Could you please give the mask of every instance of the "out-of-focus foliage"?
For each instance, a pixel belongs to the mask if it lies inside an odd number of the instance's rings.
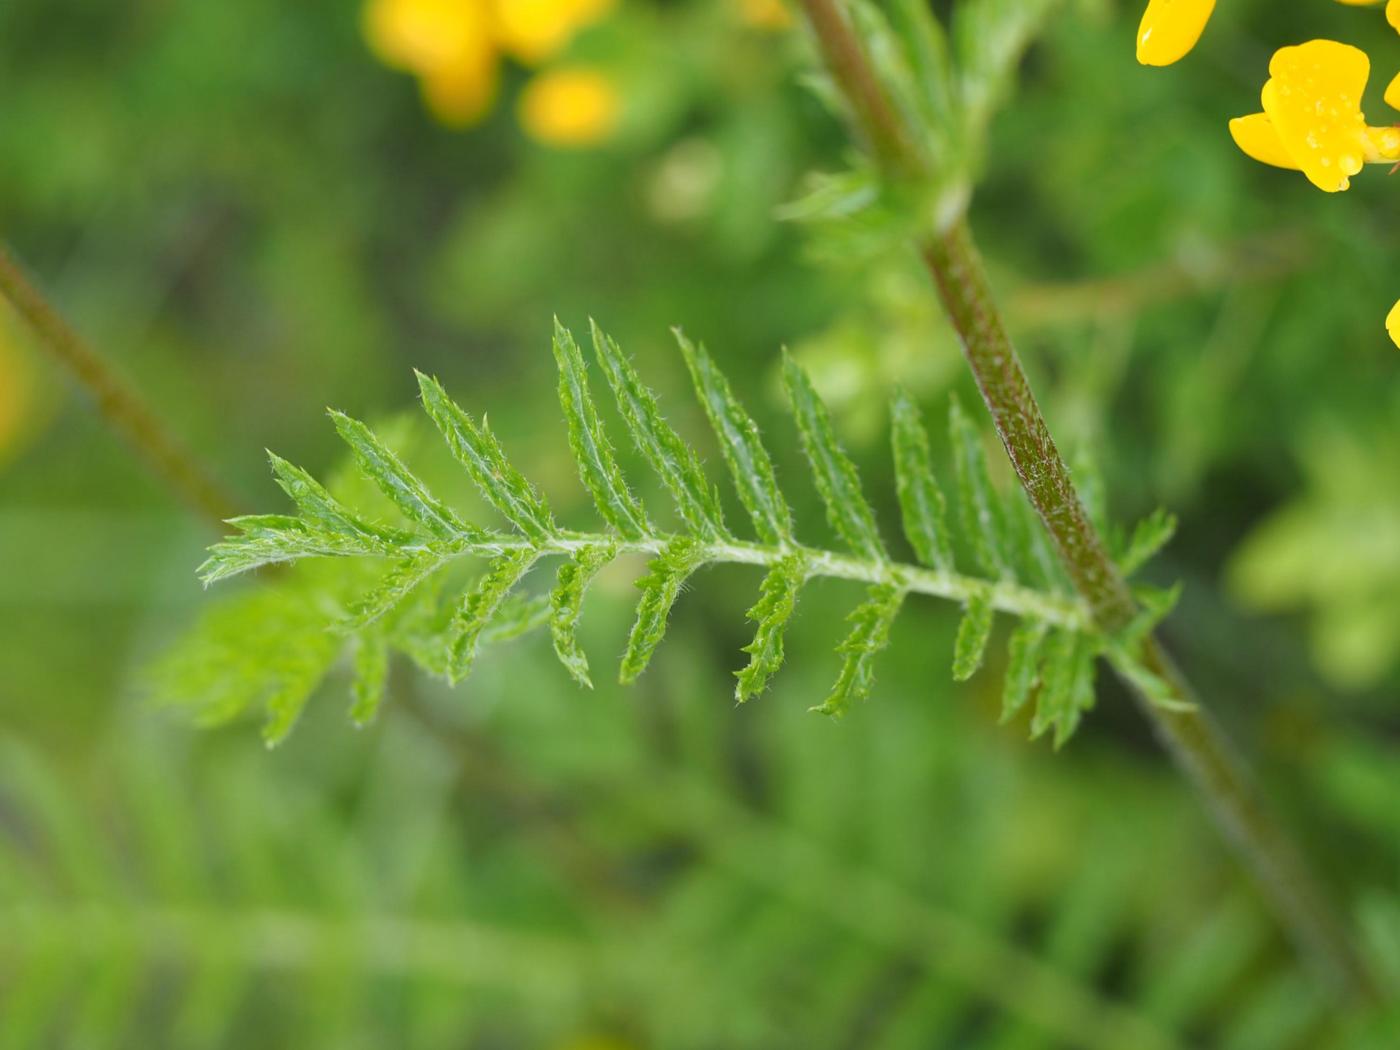
[[[879,669],[880,700],[835,726],[804,714],[829,684],[831,630],[859,596],[849,583],[806,587],[784,643],[790,665],[761,704],[733,705],[735,654],[750,641],[755,580],[740,567],[715,566],[677,604],[668,638],[634,689],[577,690],[541,633],[482,648],[472,680],[455,692],[391,669],[382,718],[360,734],[341,726],[353,662],[376,671],[374,653],[337,654],[306,717],[327,719],[270,754],[246,733],[172,732],[142,703],[140,670],[207,606],[191,576],[213,534],[183,520],[6,315],[0,401],[23,389],[21,441],[0,452],[0,716],[11,744],[0,770],[0,1027],[31,1045],[582,1047],[1159,1045],[1389,1050],[1396,1021],[1337,1018],[1292,958],[1121,697],[1109,692],[1067,751],[1055,757],[995,728],[1008,646],[995,628],[985,676],[950,684],[956,615],[932,602],[904,611]],[[928,412],[975,398],[915,261],[878,237],[854,254],[836,231],[778,220],[812,174],[847,168],[846,135],[799,78],[803,35],[752,19],[759,2],[624,0],[549,63],[603,69],[620,91],[617,129],[598,145],[562,152],[529,139],[515,113],[530,73],[503,65],[498,103],[469,131],[447,130],[424,109],[414,81],[378,63],[353,3],[13,0],[0,6],[0,215],[4,235],[64,308],[256,510],[276,505],[260,449],[271,446],[323,478],[341,448],[320,408],[382,421],[410,405],[416,367],[478,409],[565,522],[591,513],[561,442],[549,324],[598,316],[671,406],[690,383],[664,333],[673,323],[704,337],[723,373],[739,377],[798,523],[823,518],[795,432],[783,425],[780,344],[811,374],[881,522],[898,520],[901,496],[888,453],[889,393],[899,384]],[[1190,64],[1163,76],[1133,62],[1136,9],[1106,0],[1065,0],[1047,14],[986,137],[972,219],[1057,439],[1097,464],[1119,521],[1170,506],[1182,527],[1147,577],[1186,584],[1168,636],[1355,917],[1385,980],[1400,985],[1400,742],[1385,553],[1400,507],[1393,484],[1396,356],[1376,321],[1394,298],[1393,181],[1372,177],[1336,199],[1239,156],[1225,120],[1253,108],[1273,50],[1315,36],[1367,40],[1378,70],[1400,67],[1400,47],[1373,10],[1252,0],[1222,4]],[[599,573],[577,631],[589,655],[620,650],[637,594],[625,574]],[[404,455],[434,491],[456,494],[460,476],[434,442],[407,442]],[[700,413],[672,413],[683,440],[705,447]],[[303,566],[284,585],[321,591]],[[931,461],[952,462],[938,427]],[[1362,604],[1377,619],[1339,625]]]
[[[1308,436],[1300,451],[1304,478],[1298,497],[1263,521],[1236,552],[1231,567],[1231,587],[1247,607],[1272,612],[1306,609],[1311,614],[1309,632],[1318,668],[1340,687],[1367,687],[1382,681],[1400,655],[1400,483],[1391,475],[1375,473],[1375,461],[1400,457],[1397,424],[1400,412],[1394,412],[1365,433],[1333,424]]]
[[[1325,1000],[1304,974],[1281,962],[1265,915],[1236,890],[1169,775],[1099,752],[1074,770],[992,733],[977,708],[910,702],[814,735],[795,700],[821,679],[778,688],[777,703],[734,710],[707,701],[725,687],[702,644],[687,646],[677,677],[560,706],[547,663],[532,659],[487,661],[467,712],[453,694],[402,689],[418,713],[393,712],[355,746],[326,749],[318,731],[299,735],[273,759],[232,739],[198,743],[124,729],[65,770],[8,741],[0,792],[15,829],[0,874],[21,896],[6,908],[7,1035],[29,1032],[39,1045],[240,1045],[356,1046],[567,1045],[588,1037],[632,1047],[1070,1045],[1109,1050],[1213,1045],[1268,1050],[1385,1047],[1384,1031],[1328,1021]],[[1367,766],[1341,752],[1328,778],[1338,798],[1370,799]],[[1392,913],[1370,914],[1380,950],[1400,932]],[[918,799],[924,825],[911,835],[902,800]],[[1110,779],[1120,805],[1092,801]],[[960,828],[956,850],[933,828]]]

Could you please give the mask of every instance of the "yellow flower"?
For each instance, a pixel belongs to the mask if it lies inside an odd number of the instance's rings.
[[[519,100],[519,119],[526,132],[539,141],[551,146],[572,147],[592,145],[610,135],[617,123],[620,101],[612,81],[598,71],[582,68],[570,68],[546,72],[534,78],[525,88]]]
[[[778,31],[789,28],[793,25],[793,17],[783,0],[738,0],[740,17],[745,24],[760,30]]]
[[[1144,65],[1161,66],[1173,64],[1187,54],[1197,43],[1214,9],[1215,0],[1150,0],[1140,24],[1137,39],[1137,60]],[[1386,16],[1391,25],[1400,32],[1400,0],[1387,0]],[[1338,0],[1353,6],[1374,6],[1383,0]]]
[[[501,52],[507,52],[526,64],[536,64],[554,56],[582,29],[611,11],[616,0],[369,0],[364,11],[364,33],[371,48],[384,63],[417,76],[426,105],[439,120],[451,126],[465,126],[480,120],[489,110],[496,93]]]
[[[1400,109],[1400,74],[1397,74],[1390,82],[1387,87],[1384,94],[1384,101],[1393,108]]]
[[[0,314],[0,465],[12,457],[33,421],[35,396],[34,375],[27,360],[11,337],[7,316]]]
[[[447,124],[464,125],[479,119],[489,108],[495,92],[497,76],[497,61],[490,16],[483,0],[370,0],[364,15],[364,33],[371,48],[385,64],[418,75],[424,96],[433,113]]]
[[[460,60],[449,65],[424,71],[420,75],[420,88],[425,104],[439,121],[451,127],[465,127],[482,119],[489,110],[494,99],[497,85],[497,68],[495,55],[487,49],[470,55],[463,55]]]
[[[1386,15],[1390,25],[1400,31],[1400,0],[1388,0],[1386,8]],[[1353,6],[1376,6],[1383,0],[1339,0],[1339,2]]]
[[[1176,62],[1192,49],[1200,37],[1214,9],[1215,0],[1150,0],[1139,27],[1137,39],[1137,60],[1144,65],[1163,66]]]
[[[537,64],[558,54],[580,30],[603,18],[614,7],[614,0],[493,0],[498,39],[501,47],[526,64]]]
[[[1388,315],[1386,321],[1387,330],[1393,342],[1400,348],[1400,302],[1397,302]]]
[[[1301,170],[1313,184],[1330,193],[1348,189],[1351,176],[1359,172],[1365,162],[1382,163],[1400,160],[1400,129],[1368,126],[1359,104],[1371,71],[1368,56],[1358,49],[1332,40],[1313,40],[1301,45],[1278,49],[1270,63],[1270,76],[1261,93],[1264,112],[1230,121],[1231,135],[1246,154],[1265,163]]]

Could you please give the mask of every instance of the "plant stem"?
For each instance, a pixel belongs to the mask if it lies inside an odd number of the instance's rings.
[[[924,595],[964,604],[980,593],[986,594],[994,610],[1014,616],[1039,621],[1070,631],[1092,630],[1092,619],[1087,605],[1072,594],[1036,590],[1003,580],[985,580],[963,574],[904,563],[867,560],[797,544],[777,547],[731,539],[696,545],[695,554],[698,565],[733,564],[772,568],[795,557],[801,558],[806,576],[845,580],[870,585],[893,584],[908,593]],[[677,537],[661,533],[621,542],[615,533],[570,533],[538,541],[515,535],[489,534],[485,540],[452,542],[441,549],[434,571],[453,559],[463,557],[497,558],[506,553],[530,552],[539,557],[571,556],[590,548],[612,547],[619,554],[654,556],[671,546]],[[206,577],[210,581],[224,577],[222,572]],[[243,563],[238,572],[254,567]]]
[[[36,334],[38,344],[88,392],[104,421],[184,503],[218,528],[235,513],[232,502],[144,400],[78,334],[26,276],[17,261],[0,244],[0,292]]]
[[[1139,613],[1138,605],[1087,514],[1042,415],[992,297],[984,269],[966,222],[960,219],[944,230],[934,230],[916,238],[916,243],[1019,480],[1054,541],[1063,564],[1101,631],[1112,636],[1124,630]],[[1135,688],[1133,693],[1160,741],[1206,802],[1209,811],[1259,883],[1278,918],[1306,959],[1337,987],[1360,997],[1377,997],[1376,989],[1342,922],[1291,839],[1271,815],[1246,767],[1155,637],[1144,641],[1137,659],[1191,709],[1169,711]],[[833,77],[850,102],[857,127],[890,179],[900,179],[919,162],[912,149],[903,157],[891,154],[909,136],[889,130],[900,122],[837,0],[800,0]]]
[[[1053,539],[1077,590],[1093,611],[1096,626],[1109,635],[1122,631],[1139,614],[1138,606],[1085,511],[1032,394],[1018,358],[992,301],[984,270],[965,224],[959,221],[952,230],[923,242],[923,256],[1019,479]],[[1341,985],[1370,993],[1369,977],[1332,907],[1309,872],[1298,849],[1269,812],[1247,768],[1218,724],[1203,706],[1155,637],[1145,641],[1138,660],[1170,687],[1174,698],[1193,709],[1169,710],[1135,689],[1133,694],[1157,736],[1205,800],[1214,817],[1249,866],[1287,929],[1303,952]]]

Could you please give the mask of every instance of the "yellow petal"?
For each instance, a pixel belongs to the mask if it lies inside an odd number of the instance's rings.
[[[457,0],[371,0],[364,10],[364,32],[368,43],[382,61],[391,66],[422,74],[456,65],[491,49],[491,26],[482,3]]]
[[[579,31],[602,18],[614,7],[615,0],[490,0],[494,15],[497,37],[502,48],[524,63],[535,66],[561,52]]]
[[[1176,62],[1194,47],[1213,11],[1215,0],[1150,0],[1139,27],[1137,41],[1137,60],[1144,65],[1163,66]]]
[[[27,358],[21,355],[20,348],[12,339],[4,317],[0,317],[0,466],[9,460],[19,446],[33,414],[35,392],[32,372]]]
[[[1400,74],[1397,74],[1390,82],[1385,91],[1384,96],[1385,102],[1393,108],[1400,109]]]
[[[451,127],[464,127],[477,122],[487,113],[495,97],[497,82],[496,56],[489,51],[484,51],[475,56],[466,57],[456,63],[423,74],[420,80],[420,88],[426,105],[439,121]]]
[[[1230,133],[1238,147],[1251,158],[1266,164],[1286,169],[1299,170],[1299,166],[1289,154],[1267,114],[1257,113],[1233,119],[1229,122]]]
[[[1397,302],[1388,315],[1386,321],[1387,330],[1390,336],[1397,346],[1400,346],[1400,302]]]
[[[770,31],[779,31],[793,26],[793,16],[785,5],[784,0],[740,0],[740,17],[745,24],[758,29]]]
[[[526,132],[539,141],[552,146],[573,147],[592,145],[608,137],[615,128],[620,108],[618,92],[609,78],[594,70],[575,68],[554,70],[535,77],[523,90],[519,102],[519,118]]]
[[[1368,163],[1389,162],[1400,160],[1400,129],[1394,126],[1384,127],[1368,127],[1366,131],[1366,150],[1365,159]]]
[[[1270,77],[1261,94],[1263,105],[1286,151],[1313,184],[1329,193],[1348,189],[1350,176],[1360,171],[1370,143],[1360,102],[1371,68],[1366,54],[1355,47],[1328,40],[1313,40],[1301,45],[1278,49],[1270,63]]]
[[[1388,0],[1386,8],[1386,15],[1390,25],[1400,31],[1400,0]],[[1382,0],[1337,0],[1341,3],[1353,6],[1374,6],[1382,2]]]

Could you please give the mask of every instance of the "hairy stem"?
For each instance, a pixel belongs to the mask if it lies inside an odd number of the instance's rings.
[[[802,545],[772,546],[733,540],[696,544],[695,555],[699,564],[741,564],[771,568],[796,556],[802,560],[808,576],[847,580],[871,585],[894,584],[910,593],[921,594],[966,604],[975,594],[986,592],[994,609],[1011,615],[1042,621],[1067,630],[1085,631],[1093,628],[1089,609],[1073,596],[1035,590],[1006,581],[992,581],[905,563],[866,560]],[[564,533],[538,541],[514,535],[491,535],[484,541],[460,543],[443,548],[438,567],[456,557],[471,556],[494,558],[510,552],[529,551],[539,556],[571,556],[583,550],[611,546],[620,554],[658,555],[676,540],[676,536],[661,534],[624,541],[610,533]]]
[[[104,421],[184,503],[218,528],[235,513],[232,502],[208,473],[169,430],[145,400],[90,347],[44,297],[5,248],[0,245],[0,292],[34,331],[39,346],[58,363],[87,391]]]
[[[965,221],[959,220],[948,229],[931,231],[915,240],[1020,482],[1053,539],[1063,563],[1099,629],[1110,635],[1123,631],[1138,615],[1139,608],[1088,516],[1041,413],[990,292],[985,271]],[[1209,810],[1260,885],[1280,920],[1302,952],[1334,984],[1359,996],[1376,996],[1374,985],[1342,922],[1288,834],[1269,813],[1244,763],[1155,638],[1147,639],[1138,655],[1140,663],[1165,683],[1188,710],[1168,710],[1135,688],[1138,704],[1167,750],[1206,802]],[[884,95],[861,42],[835,0],[802,0],[802,6],[832,75],[849,100],[859,130],[890,178],[902,178],[918,159],[890,155],[907,134],[893,135],[887,125],[899,123],[894,107]]]

